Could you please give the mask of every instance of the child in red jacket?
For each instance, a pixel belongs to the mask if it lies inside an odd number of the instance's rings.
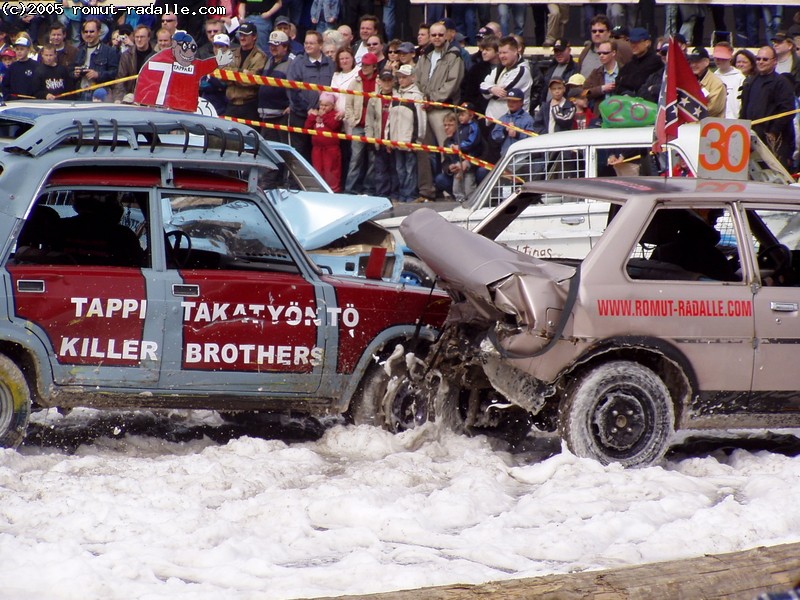
[[[335,192],[341,191],[341,159],[340,140],[335,137],[327,137],[323,135],[312,135],[311,141],[312,145],[312,165]],[[341,127],[341,121],[334,110],[335,104],[335,95],[324,91],[319,97],[319,109],[309,109],[305,129],[313,129],[320,132],[326,132],[337,133]]]

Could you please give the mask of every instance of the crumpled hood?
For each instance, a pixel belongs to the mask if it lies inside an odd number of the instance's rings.
[[[423,208],[415,211],[405,219],[400,228],[401,233],[407,244],[443,281],[446,287],[458,289],[470,297],[488,304],[493,302],[490,285],[516,274],[523,274],[527,277],[540,278],[545,281],[561,281],[572,276],[574,268],[556,263],[545,261],[513,250],[449,222],[431,209]]]
[[[358,230],[359,225],[374,218],[391,207],[391,202],[385,198],[370,196],[360,196],[320,192],[277,190],[271,195],[275,205],[294,235],[305,250],[312,250],[324,247],[338,239],[351,234]]]

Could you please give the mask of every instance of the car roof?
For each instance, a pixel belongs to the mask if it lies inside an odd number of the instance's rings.
[[[603,200],[622,202],[634,197],[655,196],[662,200],[704,197],[708,199],[727,199],[800,204],[800,188],[778,184],[747,181],[716,180],[684,177],[680,178],[648,177],[610,177],[606,178],[582,178],[527,182],[522,186],[522,192],[582,197]]]
[[[136,106],[80,102],[62,103],[43,101],[30,101],[8,104],[0,108],[0,125],[12,131],[12,137],[0,138],[3,150],[8,153],[36,157],[68,144],[77,150],[87,147],[96,153],[102,147],[102,154],[122,153],[126,149],[150,148],[152,154],[157,146],[163,153],[161,160],[173,155],[177,158],[185,158],[190,152],[194,159],[211,160],[230,152],[229,156],[248,155],[275,169],[283,161],[251,127],[231,121],[223,121],[218,118],[171,110]]]
[[[608,128],[592,128],[580,130],[571,130],[555,132],[543,135],[526,137],[513,144],[513,150],[535,150],[566,146],[611,145],[617,147],[629,144],[647,144],[653,142],[653,126],[648,127]]]

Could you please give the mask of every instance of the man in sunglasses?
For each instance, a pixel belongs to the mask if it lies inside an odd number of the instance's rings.
[[[597,14],[590,20],[590,40],[585,43],[584,48],[577,59],[580,72],[588,79],[592,72],[602,65],[598,51],[601,44],[606,43],[611,40],[611,22],[605,14]],[[617,39],[616,60],[621,67],[632,59],[633,53],[630,43],[623,39]]]
[[[78,88],[84,88],[116,79],[118,70],[119,54],[108,45],[102,43],[100,38],[101,30],[101,24],[99,20],[93,18],[83,22],[81,32],[83,42],[80,46],[71,67],[72,76],[76,80]],[[80,95],[81,100],[91,100],[92,92],[85,92]]]
[[[233,56],[230,50],[220,49],[215,57],[202,60],[196,60],[197,45],[193,37],[184,31],[178,29],[172,37],[172,46],[155,54],[144,65],[139,74],[134,94],[134,102],[138,104],[163,107],[189,112],[196,112],[198,104],[199,83],[202,77],[209,74],[219,67],[225,67],[233,61]]]
[[[755,120],[793,111],[795,107],[795,101],[793,85],[789,77],[776,72],[777,56],[774,47],[764,46],[758,50],[756,57],[756,74],[745,81],[742,90],[740,114],[739,118]],[[754,130],[787,169],[791,169],[792,155],[795,145],[795,134],[793,124],[794,114],[787,115],[752,126]]]
[[[601,102],[608,96],[613,95],[616,87],[616,80],[619,74],[620,67],[616,58],[617,50],[617,40],[613,39],[600,44],[597,50],[602,65],[590,73],[583,86],[586,92],[592,106],[595,106]]]

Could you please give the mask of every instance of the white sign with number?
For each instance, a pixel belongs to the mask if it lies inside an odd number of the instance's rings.
[[[701,128],[699,149],[698,176],[702,178],[708,178],[730,180],[747,180],[749,172],[750,146],[750,121],[742,120],[711,118],[701,120]]]

